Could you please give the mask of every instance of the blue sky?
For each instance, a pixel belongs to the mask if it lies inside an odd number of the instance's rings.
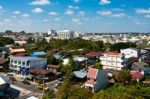
[[[66,28],[74,30],[80,32],[150,32],[150,0],[0,0],[0,31],[10,30],[15,31],[21,31],[23,30],[29,32],[46,32],[47,30],[51,28],[57,30],[61,30]]]

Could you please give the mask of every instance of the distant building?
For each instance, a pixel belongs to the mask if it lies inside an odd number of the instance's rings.
[[[112,52],[107,52],[109,53],[105,53],[104,56],[100,57],[101,62],[103,66],[103,69],[107,69],[110,70],[108,69],[113,70],[121,70],[127,68],[127,67],[129,63],[127,60],[128,59],[125,59],[124,55],[120,53]]]
[[[140,56],[140,50],[138,49],[132,48],[128,48],[126,49],[121,49],[120,51],[123,55],[124,53],[125,58],[138,57]]]
[[[56,31],[52,29],[48,29],[48,35],[53,37],[57,35],[57,32]]]
[[[95,68],[90,68],[87,75],[87,80],[84,84],[85,87],[91,89],[92,92],[97,92],[101,90],[102,89],[106,88],[108,86],[109,82],[107,75],[107,72],[103,70],[93,69]]]
[[[29,73],[29,69],[33,68],[37,69],[35,68],[39,69],[46,68],[47,63],[47,59],[43,58],[28,57],[20,57],[10,56],[10,63],[9,68],[12,70],[22,74],[23,75],[25,75]]]
[[[15,43],[22,46],[23,45],[27,44],[27,41],[15,41]]]
[[[58,31],[57,34],[58,38],[61,39],[73,39],[74,37],[74,31],[68,30],[61,30],[63,31]]]

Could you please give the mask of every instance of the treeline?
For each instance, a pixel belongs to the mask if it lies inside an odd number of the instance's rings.
[[[12,38],[4,37],[0,37],[0,46],[4,46],[8,44],[14,44],[14,40]]]

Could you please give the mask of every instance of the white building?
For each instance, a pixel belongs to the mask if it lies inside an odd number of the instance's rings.
[[[125,49],[121,49],[120,51],[123,55],[124,53],[125,58],[138,57],[140,56],[140,50],[133,48],[129,48]]]
[[[120,70],[124,69],[128,66],[127,61],[128,60],[123,57],[125,56],[120,53],[112,52],[107,52],[109,53],[105,53],[104,56],[100,57],[101,62],[103,66],[103,69],[109,69],[116,70]]]
[[[58,38],[61,39],[73,39],[74,37],[74,31],[68,30],[61,30],[63,31],[58,31],[57,34]]]

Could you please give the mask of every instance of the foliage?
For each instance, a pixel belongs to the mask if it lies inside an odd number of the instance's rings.
[[[123,71],[119,71],[119,72],[115,74],[115,78],[118,82],[127,83],[129,82],[131,78],[130,71],[126,70],[121,70]]]
[[[94,65],[94,68],[98,69],[102,69],[103,67],[103,66],[100,62],[96,62]]]
[[[0,46],[5,46],[7,44],[14,44],[14,40],[12,38],[4,37],[0,37]]]
[[[57,99],[91,99],[92,95],[93,95],[89,90],[83,89],[77,86],[72,86],[70,81],[67,80],[65,81],[64,82],[60,87],[58,90],[56,97],[57,95]]]
[[[53,91],[52,90],[48,90],[46,93],[46,95],[41,99],[53,99],[54,97],[55,96]]]
[[[58,64],[58,63],[55,57],[51,55],[40,55],[36,57],[42,58],[46,58],[49,65],[50,64]]]
[[[71,74],[75,69],[75,64],[73,60],[73,57],[70,57],[69,60],[68,64],[64,65],[62,63],[61,67],[61,71],[64,75],[65,73],[65,75],[68,79],[71,75]]]
[[[125,85],[118,83],[115,84],[115,85],[105,90],[103,90],[93,96],[93,99],[143,99],[145,98],[144,95],[148,94],[146,95],[150,94],[150,87],[147,88],[147,87],[140,85],[142,86],[135,84],[137,85]],[[146,91],[148,93],[143,93]]]
[[[136,43],[130,42],[125,43],[121,42],[120,43],[116,43],[112,45],[110,49],[112,50],[110,51],[116,51],[120,52],[120,49],[124,49],[132,47],[134,48],[137,47]]]

